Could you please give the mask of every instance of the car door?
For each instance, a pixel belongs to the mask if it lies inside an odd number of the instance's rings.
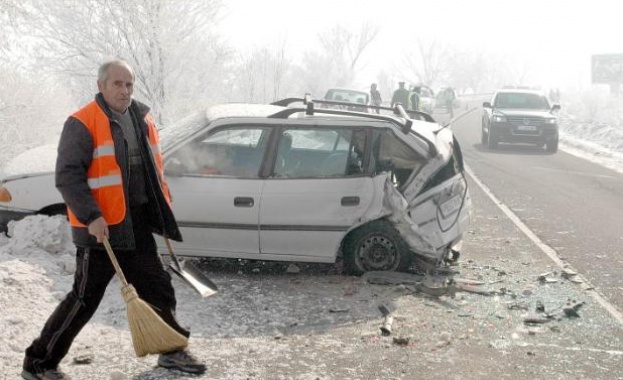
[[[264,182],[258,176],[266,148],[269,132],[267,128],[250,125],[229,125],[216,129],[192,139],[167,157],[166,168],[167,179],[173,199],[173,209],[185,241],[175,247],[182,254],[198,256],[207,256],[252,258],[259,253],[259,236],[258,227],[260,198]]]
[[[357,221],[368,207],[374,194],[372,178],[364,174],[367,133],[365,129],[338,127],[322,129],[301,126],[285,128],[280,132],[279,140],[289,142],[278,144],[274,169],[265,182],[260,213],[260,245],[261,257],[294,260],[305,257],[305,261],[333,262],[343,236]]]

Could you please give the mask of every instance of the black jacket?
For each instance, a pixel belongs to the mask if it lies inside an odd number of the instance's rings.
[[[103,215],[92,194],[87,182],[87,172],[90,166],[94,151],[93,140],[89,130],[76,117],[70,116],[65,123],[58,147],[55,182],[65,202],[72,210],[80,222],[86,225]],[[158,179],[157,169],[149,147],[147,123],[143,120],[149,111],[147,106],[133,99],[129,108],[138,134],[138,139],[145,170],[146,191],[149,199],[148,207],[149,211],[147,223],[152,232],[182,242],[182,237],[171,209],[167,203]],[[128,191],[129,166],[127,145],[120,125],[115,119],[100,93],[95,96],[96,102],[109,118],[117,162],[122,171],[123,187],[125,192],[126,212],[125,218],[120,224],[109,226],[110,242],[113,248],[126,250],[135,249],[129,201],[130,197]],[[73,240],[77,247],[102,247],[85,227],[72,227]]]

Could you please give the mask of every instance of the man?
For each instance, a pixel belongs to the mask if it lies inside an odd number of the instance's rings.
[[[374,106],[380,106],[382,102],[380,91],[377,88],[377,84],[372,82],[370,91],[371,99],[371,104]],[[377,107],[374,111],[379,115],[380,111]]]
[[[454,90],[450,87],[449,87],[445,89],[444,94],[445,107],[451,118],[453,117],[453,112],[455,96]]]
[[[419,87],[415,86],[414,86],[409,93],[409,98],[408,107],[409,109],[419,111],[420,109],[420,100]]]
[[[97,83],[99,91],[94,100],[70,116],[65,123],[59,144],[56,166],[56,185],[66,204],[74,242],[77,248],[77,263],[73,287],[49,318],[40,334],[27,349],[23,365],[22,377],[29,380],[66,380],[70,377],[59,370],[58,365],[69,350],[74,339],[96,311],[108,284],[114,275],[114,269],[101,243],[105,237],[109,239],[126,278],[136,289],[140,298],[152,305],[161,318],[182,335],[188,337],[190,332],[179,325],[175,317],[176,300],[169,273],[164,268],[158,255],[152,231],[181,242],[181,235],[170,206],[170,195],[163,175],[162,158],[158,149],[159,138],[148,107],[132,98],[135,77],[133,69],[124,61],[115,60],[103,64],[99,69]],[[159,355],[158,365],[191,373],[204,373],[207,367],[185,351],[177,351]]]
[[[405,86],[405,82],[399,82],[399,88],[394,91],[391,102],[391,106],[393,107],[398,103],[400,103],[404,108],[408,108],[409,101],[408,96],[409,98],[409,91],[403,86]]]

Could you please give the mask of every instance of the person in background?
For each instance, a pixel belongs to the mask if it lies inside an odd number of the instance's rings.
[[[371,100],[371,104],[374,106],[381,106],[382,102],[382,100],[380,92],[377,88],[377,84],[372,82],[370,90]],[[380,110],[377,108],[373,110],[378,114],[380,113]]]
[[[394,91],[391,102],[391,106],[393,107],[398,103],[402,104],[403,107],[408,108],[409,104],[408,105],[409,99],[409,92],[405,87],[405,82],[401,81],[400,83],[399,81],[399,88]]]
[[[71,115],[65,123],[59,143],[56,167],[56,186],[65,201],[77,255],[73,288],[49,317],[40,334],[25,351],[22,376],[26,380],[68,380],[69,376],[60,371],[59,364],[68,352],[74,339],[96,311],[115,272],[112,264],[102,244],[104,237],[108,238],[126,278],[136,289],[140,298],[152,306],[155,312],[174,329],[188,338],[190,332],[179,325],[175,317],[176,299],[170,275],[163,267],[152,232],[178,241],[182,238],[171,208],[169,191],[163,175],[162,157],[159,150],[159,137],[148,107],[132,98],[135,76],[133,69],[125,61],[113,60],[100,65],[97,82],[99,92],[92,101]],[[158,359],[159,366],[197,374],[205,373],[206,367],[186,351],[182,350],[161,354]]]
[[[454,106],[455,94],[454,90],[450,87],[449,87],[444,90],[444,96],[445,106],[447,111],[450,115],[451,119],[453,116],[453,110]]]
[[[408,108],[411,110],[419,111],[420,109],[420,99],[419,88],[415,86],[414,86],[409,93],[409,99]]]

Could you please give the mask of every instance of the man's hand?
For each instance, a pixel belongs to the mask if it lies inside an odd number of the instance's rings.
[[[104,237],[109,238],[109,232],[107,223],[103,217],[99,217],[93,221],[88,225],[88,232],[92,235],[96,237],[98,243],[102,243]]]

